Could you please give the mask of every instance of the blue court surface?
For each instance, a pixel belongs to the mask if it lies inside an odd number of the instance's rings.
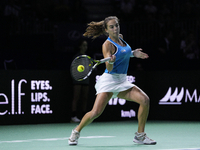
[[[51,124],[25,125],[14,125],[0,126],[0,150],[200,150],[200,122],[186,122],[164,121],[148,121],[146,125],[146,132],[149,137],[157,141],[157,145],[140,145],[133,143],[134,134],[137,130],[137,121],[122,121],[120,122],[94,122],[86,127],[81,131],[81,136],[79,140],[79,144],[76,146],[69,146],[67,140],[71,133],[71,131],[77,124],[73,123]]]

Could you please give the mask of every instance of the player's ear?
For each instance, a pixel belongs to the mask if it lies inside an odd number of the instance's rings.
[[[105,27],[105,31],[108,35],[108,31]]]

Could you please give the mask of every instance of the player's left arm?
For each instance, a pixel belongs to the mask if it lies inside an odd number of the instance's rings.
[[[148,54],[145,53],[141,51],[143,50],[140,48],[138,48],[134,50],[131,52],[131,57],[134,57],[143,59],[147,59],[149,57]]]
[[[139,49],[132,50],[131,55],[131,57],[134,57],[143,59],[147,59],[149,57],[148,54],[147,54],[141,51],[143,50],[141,48],[137,48]],[[123,39],[123,35],[121,34],[119,34],[119,37]]]

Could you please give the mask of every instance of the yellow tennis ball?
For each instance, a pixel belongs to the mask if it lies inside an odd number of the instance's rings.
[[[77,68],[77,69],[79,72],[83,72],[84,70],[85,69],[83,65],[79,65]]]

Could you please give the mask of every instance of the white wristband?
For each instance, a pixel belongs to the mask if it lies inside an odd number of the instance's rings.
[[[114,62],[112,62],[108,61],[109,64],[114,64]]]
[[[131,56],[129,57],[134,57],[133,52],[134,54],[134,50],[132,51],[131,52]]]

